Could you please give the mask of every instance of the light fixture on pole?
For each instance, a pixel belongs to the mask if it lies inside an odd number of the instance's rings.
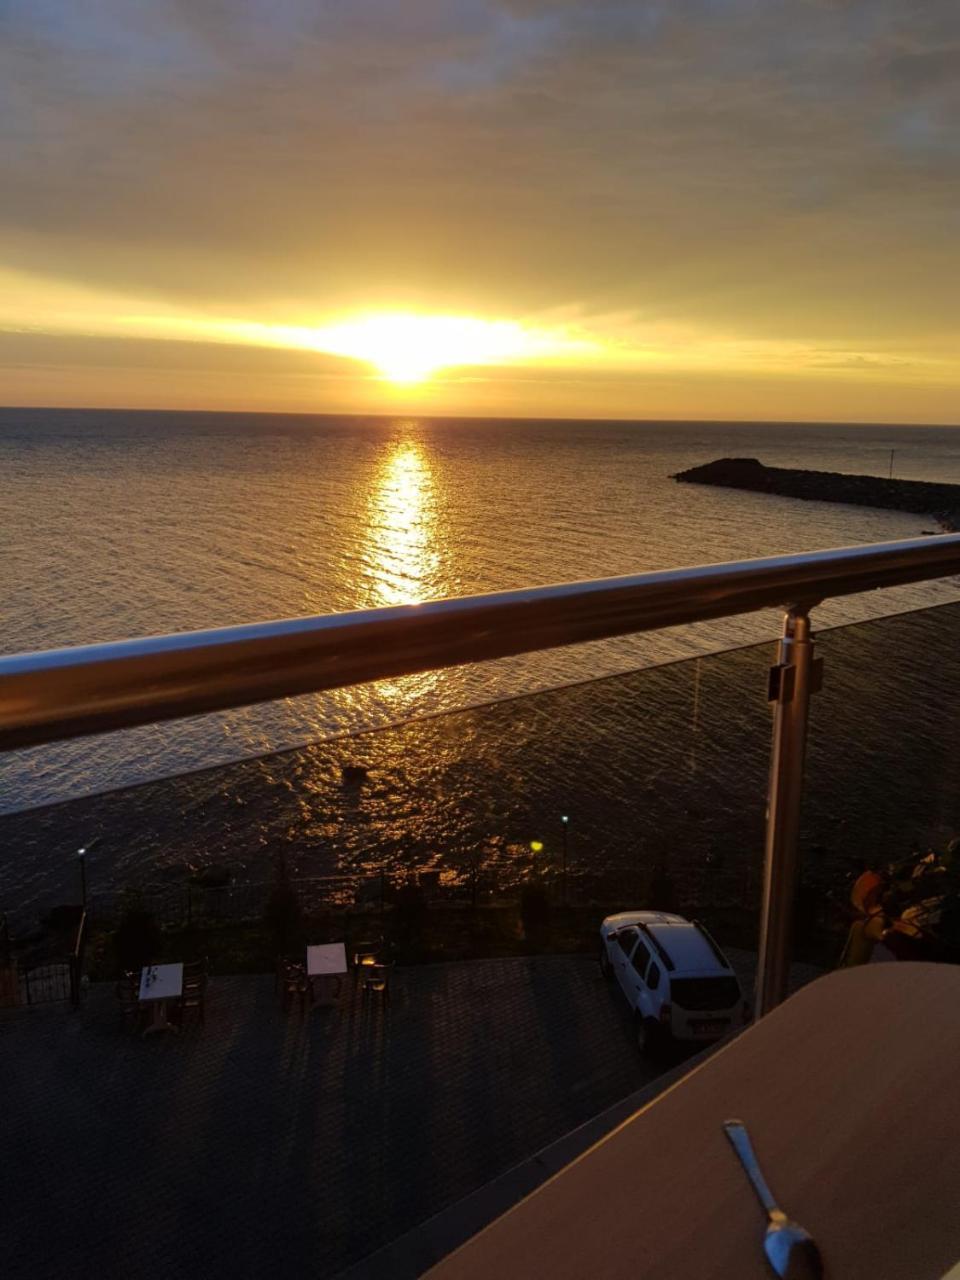
[[[81,890],[81,902],[83,910],[86,911],[87,901],[86,858],[87,852],[96,846],[99,842],[100,837],[95,837],[86,843],[86,845],[79,848],[76,855],[79,861]]]

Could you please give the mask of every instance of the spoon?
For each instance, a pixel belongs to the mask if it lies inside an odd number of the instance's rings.
[[[746,1128],[740,1120],[726,1120],[723,1127],[769,1219],[764,1242],[765,1253],[774,1271],[786,1280],[822,1280],[824,1273],[819,1249],[810,1234],[798,1224],[790,1220],[777,1204],[761,1170]]]

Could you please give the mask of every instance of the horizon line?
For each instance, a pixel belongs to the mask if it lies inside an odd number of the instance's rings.
[[[884,427],[960,429],[960,422],[903,421],[823,418],[795,419],[752,418],[642,417],[600,417],[544,415],[400,413],[369,413],[348,411],[294,410],[180,408],[166,407],[77,405],[14,405],[0,404],[0,412],[43,412],[128,413],[224,416],[315,418],[395,421],[401,419],[441,421],[564,423],[613,423],[631,425],[671,423],[709,426],[724,425]]]

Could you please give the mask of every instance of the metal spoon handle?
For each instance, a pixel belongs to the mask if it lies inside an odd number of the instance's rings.
[[[749,1136],[744,1124],[738,1120],[726,1120],[723,1125],[724,1130],[734,1149],[763,1207],[770,1216],[782,1214],[764,1177],[760,1167]]]

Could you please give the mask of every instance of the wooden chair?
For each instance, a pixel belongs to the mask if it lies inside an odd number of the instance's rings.
[[[362,980],[367,970],[376,966],[382,962],[382,955],[383,941],[381,937],[367,941],[356,942],[352,948],[352,965],[357,981]]]
[[[377,963],[366,967],[362,971],[363,993],[364,997],[371,996],[380,996],[385,1005],[387,1001],[389,989],[389,970],[387,965]]]
[[[185,989],[189,986],[205,981],[208,973],[208,959],[205,957],[199,960],[184,963],[183,970],[183,984]]]
[[[208,979],[209,962],[206,956],[199,960],[185,964],[180,1009],[183,1021],[192,1015],[197,1017],[201,1026],[205,1025],[205,1001]]]
[[[205,1002],[207,983],[208,959],[205,957],[199,960],[183,963],[183,983],[180,997],[171,1010],[172,1020],[183,1026],[192,1017],[197,1019],[201,1026],[205,1026]]]
[[[278,972],[278,984],[280,989],[283,1012],[289,1011],[290,1006],[294,999],[299,1001],[301,1016],[308,1002],[312,1002],[312,988],[306,972],[305,964],[288,960],[281,960]]]
[[[185,983],[181,997],[177,1005],[180,1025],[184,1026],[191,1017],[197,1017],[201,1027],[205,1026],[205,1003],[207,982],[205,974],[188,986]]]
[[[358,969],[370,968],[370,965],[379,964],[380,951],[383,950],[383,938],[371,938],[370,942],[357,942],[353,943],[352,955],[353,959],[353,968]]]

